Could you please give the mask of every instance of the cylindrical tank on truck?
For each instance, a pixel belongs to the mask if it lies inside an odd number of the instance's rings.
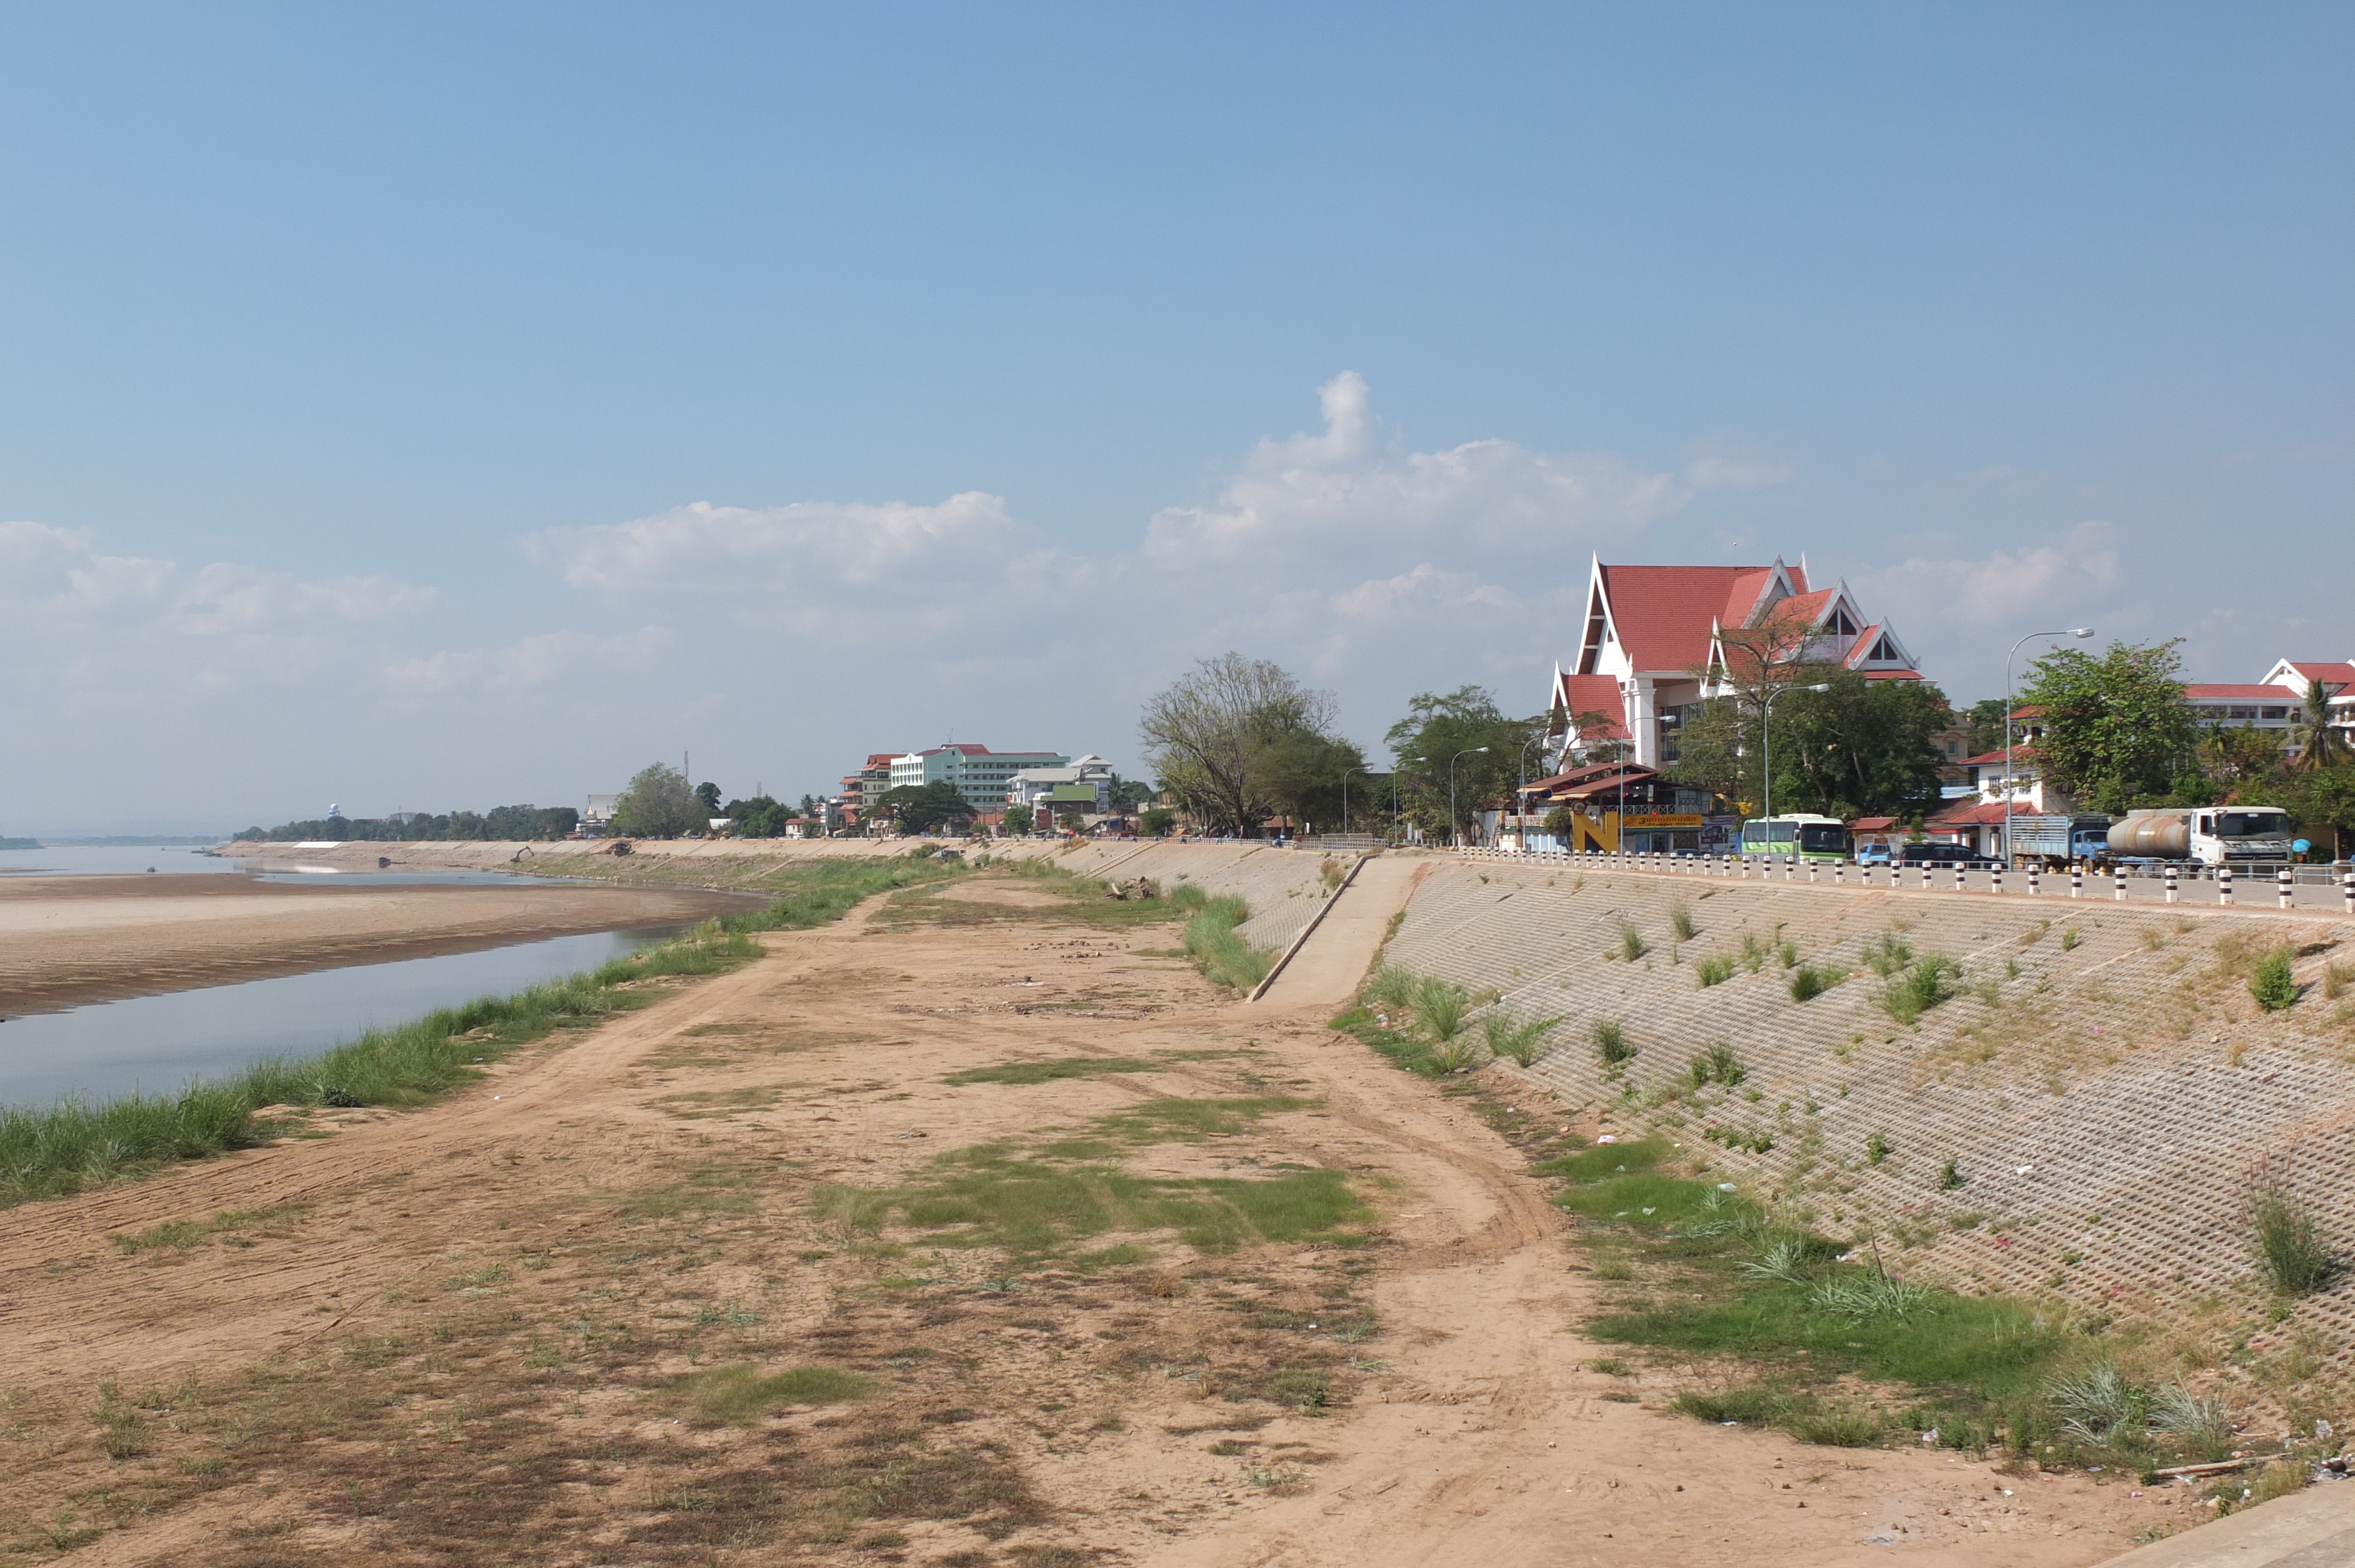
[[[2108,832],[2108,857],[2115,861],[2156,863],[2188,862],[2211,866],[2232,863],[2286,863],[2292,857],[2292,824],[2286,811],[2277,807],[2223,806],[2137,810],[2113,822]]]

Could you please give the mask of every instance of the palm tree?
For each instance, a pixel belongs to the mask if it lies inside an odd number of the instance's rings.
[[[2308,680],[2302,716],[2294,733],[2296,744],[2302,748],[2296,766],[2302,770],[2320,772],[2337,764],[2346,757],[2346,746],[2331,726],[2328,694],[2320,679]]]

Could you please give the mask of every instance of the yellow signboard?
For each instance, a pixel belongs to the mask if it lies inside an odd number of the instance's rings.
[[[1701,815],[1667,814],[1631,814],[1625,819],[1625,826],[1633,829],[1653,828],[1683,829],[1699,829],[1705,824]]]

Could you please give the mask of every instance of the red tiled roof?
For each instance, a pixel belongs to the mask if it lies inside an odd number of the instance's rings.
[[[1861,817],[1848,824],[1851,832],[1874,832],[1889,831],[1900,825],[1900,819],[1893,816]]]
[[[1628,736],[1624,724],[1625,700],[1614,676],[1563,673],[1558,694],[1573,723],[1580,713],[1599,713],[1609,715],[1610,722],[1591,735],[1582,732],[1581,737],[1624,741]]]
[[[862,768],[871,768],[890,765],[900,754],[893,753],[890,754],[868,754]]]
[[[1943,810],[1925,820],[1924,828],[1946,828],[2002,822],[2006,815],[2004,804],[2000,801],[1992,803],[1961,804]],[[2023,815],[2015,805],[2013,816]]]
[[[1738,617],[1726,614],[1742,578],[1750,577],[1763,588],[1768,568],[1734,567],[1635,567],[1604,565],[1600,568],[1617,634],[1634,668],[1647,673],[1679,672],[1703,664],[1708,660],[1712,619],[1737,625],[1750,606],[1746,605]],[[1754,604],[1757,587],[1748,596]]]
[[[1746,623],[1771,578],[1772,567],[1743,569],[1732,583],[1718,618],[1723,625],[1741,626]]]
[[[2319,680],[2328,685],[2335,685],[2341,688],[2355,683],[2355,663],[2342,662],[2305,662],[2288,661],[2291,669],[2307,681]]]
[[[1859,672],[1867,681],[1899,680],[1919,681],[1925,678],[1917,671],[1907,669],[1892,670],[1870,670]]]
[[[2185,685],[2184,692],[2186,699],[2191,701],[2270,702],[2279,704],[2296,700],[2295,694],[2283,686],[2264,684],[2202,683]]]
[[[1952,765],[1964,767],[1990,765],[2004,762],[2005,753],[1998,749],[1981,755],[1962,759]],[[2015,763],[2031,760],[2038,755],[2037,748],[2030,745],[2017,745],[2013,748],[2012,757]]]
[[[1803,593],[1778,602],[1771,612],[1777,617],[1796,617],[1811,627],[1817,622],[1832,599],[1834,590],[1827,589]]]
[[[1629,761],[1619,761],[1580,767],[1543,779],[1531,781],[1526,788],[1531,792],[1560,793],[1604,785],[1615,788],[1620,782],[1637,783],[1657,777],[1657,770]]]

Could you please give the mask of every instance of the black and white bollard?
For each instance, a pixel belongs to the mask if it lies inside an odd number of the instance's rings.
[[[2342,874],[2342,891],[2345,911],[2351,917],[2355,917],[2355,870],[2350,870]]]
[[[2083,877],[2083,862],[2073,863],[2071,876],[2071,899],[2082,897]]]
[[[1964,863],[1957,862],[1955,867],[1954,887],[1955,892],[1962,893],[1966,891],[1966,874]]]
[[[2178,870],[2173,864],[2169,864],[2165,874],[2165,902],[2170,905],[2177,903],[2179,898]]]
[[[2114,868],[2114,900],[2122,902],[2127,898],[2126,872],[2123,864]]]
[[[1992,868],[1990,875],[1990,892],[1995,895],[2000,895],[2003,891],[2003,881],[2004,868],[1999,863]]]
[[[2219,866],[2217,873],[2218,898],[2220,905],[2230,906],[2233,903],[2232,872],[2230,864]]]
[[[2294,906],[2294,874],[2288,867],[2283,867],[2277,873],[2277,907],[2285,911]]]
[[[1927,891],[1933,887],[1934,867],[1926,861],[1922,867],[1922,876],[1921,883],[1923,890]]]

